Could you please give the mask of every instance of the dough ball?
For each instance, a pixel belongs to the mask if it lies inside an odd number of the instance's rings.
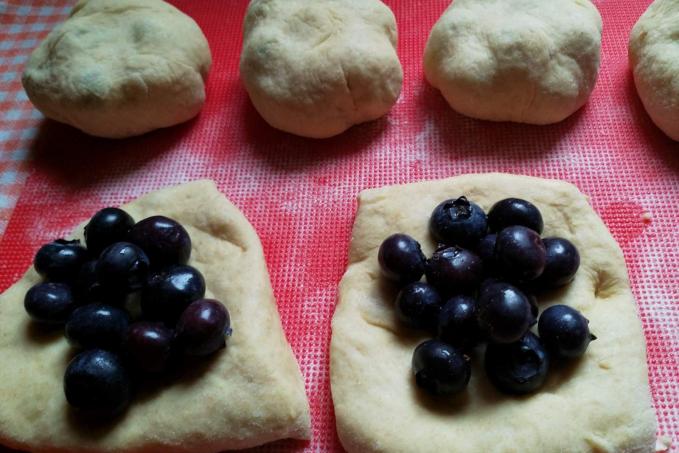
[[[22,81],[29,98],[45,116],[73,126],[92,135],[113,138],[120,138],[142,134],[154,129],[171,126],[189,120],[199,112],[205,100],[204,82],[211,64],[211,56],[206,38],[193,20],[172,6],[160,0],[80,0],[67,20],[50,33],[32,54],[27,64]]]
[[[632,30],[629,45],[629,59],[637,91],[649,115],[655,124],[673,140],[679,140],[679,0],[656,0],[641,17]]]
[[[510,121],[534,124],[548,124],[561,121],[584,105],[596,82],[600,59],[602,21],[597,9],[587,0],[455,0],[434,26],[426,46],[424,61],[425,74],[428,81],[440,91],[453,109],[467,116],[491,121]]]
[[[324,138],[339,134],[353,125],[379,118],[388,112],[400,94],[403,74],[396,52],[397,33],[395,19],[390,9],[378,0],[252,0],[245,17],[243,50],[240,65],[241,77],[255,107],[264,119],[273,127],[302,136]]]

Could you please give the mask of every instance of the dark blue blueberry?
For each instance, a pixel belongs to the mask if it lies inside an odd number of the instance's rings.
[[[483,279],[479,287],[479,301],[485,292],[493,287],[494,284],[502,282],[502,281],[497,278],[493,277],[490,277]]]
[[[498,281],[491,281],[482,286],[479,296],[477,315],[480,328],[486,335],[490,341],[500,343],[511,343],[520,339],[535,322],[531,307],[530,301],[521,290],[509,284]]]
[[[78,304],[82,305],[90,303],[99,302],[116,305],[123,305],[127,295],[127,291],[117,291],[112,288],[104,288],[99,282],[96,271],[97,260],[92,260],[84,263],[74,282],[73,287],[74,296]]]
[[[473,297],[465,295],[457,295],[448,300],[444,305],[439,315],[438,324],[438,338],[442,341],[448,344],[466,349],[473,347],[480,341],[482,336],[477,321],[477,302]]]
[[[404,287],[397,296],[395,304],[395,308],[397,316],[401,322],[410,327],[418,329],[435,330],[442,304],[442,300],[438,292],[433,287],[426,283],[418,282],[414,282]]]
[[[485,370],[489,379],[497,389],[505,393],[514,394],[527,394],[535,391],[543,385],[546,379],[550,362],[549,354],[538,337],[528,331],[519,341],[507,344],[488,344],[485,355]]]
[[[91,260],[84,263],[81,267],[74,282],[73,289],[74,294],[79,303],[89,303],[102,300],[103,292],[101,286],[98,281],[96,273],[96,260]]]
[[[174,331],[161,323],[147,322],[138,322],[131,325],[128,331],[126,346],[128,354],[132,361],[138,369],[148,373],[159,373],[166,369],[170,359],[173,341]]]
[[[132,243],[120,242],[111,245],[104,250],[98,260],[95,268],[98,281],[107,290],[115,291],[117,293],[128,293],[141,289],[146,283],[150,265],[149,259],[142,249]]]
[[[131,395],[130,388],[131,384],[129,374],[120,357],[114,353],[99,349],[93,349],[82,352],[72,359],[66,370],[64,378],[64,388],[66,399],[70,405],[89,414],[101,416],[114,416],[124,411],[130,403]]]
[[[57,325],[65,323],[71,313],[78,306],[74,300],[69,284],[61,283],[46,282],[36,284],[27,291],[24,300],[24,306],[26,311],[33,320],[40,323]]]
[[[483,276],[483,264],[481,258],[472,252],[458,247],[447,247],[437,250],[427,262],[425,269],[427,281],[445,295],[459,294],[474,290],[482,280]]]
[[[201,299],[190,304],[180,317],[176,327],[175,340],[179,349],[188,355],[197,356],[205,356],[213,353],[225,346],[225,336],[231,335],[230,317],[226,308],[219,301],[208,299]]]
[[[413,354],[412,367],[417,386],[434,395],[450,395],[462,392],[467,386],[471,376],[470,359],[461,350],[442,342],[435,340],[429,340],[418,345]]]
[[[143,290],[141,306],[144,317],[149,320],[163,321],[170,325],[174,326],[178,318],[191,302],[203,298],[206,288],[204,279],[201,273],[193,267],[186,265],[173,265],[152,274],[145,289]]]
[[[88,249],[93,256],[98,256],[107,247],[114,243],[125,241],[128,233],[134,224],[134,219],[126,212],[118,208],[108,207],[97,212],[90,220],[84,229],[85,241]]]
[[[418,281],[424,273],[426,258],[422,252],[420,244],[410,236],[403,234],[394,234],[385,239],[379,248],[378,259],[383,274],[389,279],[403,285]]]
[[[571,359],[581,357],[585,352],[588,347],[590,342],[597,338],[589,332],[589,322],[580,312],[573,308],[565,305],[555,305],[546,309],[540,317],[538,325],[539,334],[546,347],[555,357]]]
[[[546,263],[543,271],[536,283],[545,288],[553,288],[565,285],[571,282],[574,278],[580,264],[580,257],[577,248],[569,241],[563,238],[553,237],[542,239],[546,250]]]
[[[128,313],[123,309],[108,305],[96,303],[77,308],[70,316],[65,327],[65,335],[71,345],[75,347],[84,349],[97,348],[113,350],[120,348],[126,338],[130,320]]]
[[[479,241],[475,249],[476,253],[482,260],[486,274],[495,274],[497,266],[495,262],[495,248],[497,235],[493,233],[485,236]]]
[[[497,202],[491,208],[488,214],[488,223],[490,231],[494,232],[498,232],[508,227],[519,225],[529,228],[541,234],[543,230],[543,220],[539,209],[533,204],[525,200],[516,198],[508,198]]]
[[[174,264],[187,264],[191,253],[191,240],[185,228],[174,220],[163,216],[153,216],[142,220],[133,226],[128,235],[128,240],[142,248],[147,254],[151,261],[152,266],[157,269]]]
[[[469,201],[464,196],[457,199],[447,200],[441,203],[435,208],[430,217],[429,228],[432,235],[438,242],[468,248],[474,247],[479,240],[487,233],[487,220],[485,212],[479,206],[474,203]]]
[[[538,318],[539,310],[538,300],[536,296],[534,294],[524,291],[523,291],[525,296],[527,297],[529,302],[531,306],[531,313],[536,320]]]
[[[495,259],[500,273],[505,277],[514,281],[523,282],[534,280],[539,277],[545,268],[546,260],[546,252],[545,247],[538,233],[528,228],[521,226],[512,226],[504,229],[497,236],[495,251]]]
[[[50,243],[43,245],[38,251],[34,259],[34,266],[36,271],[45,278],[51,281],[64,281],[69,282],[75,279],[82,265],[88,258],[88,253],[86,249],[80,245],[80,241],[76,240],[70,240],[58,239]]]

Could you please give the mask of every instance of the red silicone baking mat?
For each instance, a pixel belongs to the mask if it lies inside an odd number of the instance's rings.
[[[399,55],[404,66],[405,80],[401,99],[386,118],[354,128],[336,138],[321,140],[301,139],[272,129],[254,111],[238,78],[242,19],[247,1],[179,0],[172,2],[197,20],[209,39],[214,60],[208,86],[208,100],[200,117],[184,125],[117,142],[87,137],[69,127],[43,121],[30,145],[29,174],[0,246],[0,290],[20,278],[40,243],[65,234],[103,205],[116,205],[159,187],[205,177],[216,180],[221,190],[246,214],[261,236],[284,328],[302,368],[313,415],[313,439],[310,443],[283,441],[264,447],[261,451],[332,451],[341,449],[335,431],[328,376],[328,346],[337,285],[344,271],[358,191],[370,187],[445,177],[472,172],[501,171],[569,180],[591,196],[592,203],[623,248],[647,338],[651,385],[659,422],[659,434],[679,438],[679,227],[679,147],[653,126],[635,93],[627,63],[626,50],[629,31],[649,2],[596,1],[604,20],[602,63],[598,84],[587,106],[560,124],[541,127],[476,121],[454,113],[423,79],[421,57],[429,30],[449,2],[445,0],[389,0],[399,25]]]

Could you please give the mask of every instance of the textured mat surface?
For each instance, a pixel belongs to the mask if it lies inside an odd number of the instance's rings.
[[[172,2],[196,19],[209,39],[215,61],[208,84],[208,101],[200,117],[184,125],[123,141],[96,140],[65,126],[43,121],[27,101],[18,81],[27,55],[45,33],[67,13],[69,1],[0,2],[0,230],[7,226],[0,245],[0,289],[6,288],[24,272],[39,244],[66,233],[103,205],[116,205],[158,187],[204,177],[213,178],[225,194],[246,213],[262,239],[284,327],[302,368],[313,413],[313,442],[307,443],[284,441],[263,448],[259,451],[341,451],[335,432],[328,377],[328,346],[337,285],[345,267],[357,193],[364,188],[445,177],[470,172],[502,171],[569,180],[590,196],[592,203],[624,250],[647,339],[652,391],[659,421],[659,434],[679,439],[679,210],[679,144],[669,141],[651,122],[636,95],[627,63],[627,38],[632,26],[649,2],[596,1],[604,20],[602,67],[597,86],[588,105],[561,124],[543,127],[481,122],[455,114],[423,79],[421,57],[429,30],[446,6],[448,0],[390,0],[399,25],[399,54],[405,69],[404,91],[398,103],[386,118],[354,128],[339,137],[319,141],[302,139],[273,130],[255,113],[237,77],[245,0],[178,0]]]

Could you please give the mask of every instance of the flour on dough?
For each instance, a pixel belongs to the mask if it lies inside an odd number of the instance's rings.
[[[679,140],[679,0],[657,0],[652,3],[633,28],[629,43],[629,60],[633,73],[636,88],[646,110],[653,121],[664,133],[674,140]]]
[[[245,16],[243,46],[240,64],[241,78],[256,109],[269,124],[281,130],[306,137],[323,138],[339,134],[353,125],[376,119],[386,114],[398,98],[401,89],[403,73],[396,51],[397,32],[395,19],[390,9],[378,0],[252,0]]]
[[[561,121],[584,105],[595,85],[599,67],[602,23],[600,15],[594,5],[588,0],[455,0],[443,14],[432,30],[425,49],[424,62],[425,75],[430,84],[439,90],[453,109],[470,117],[495,121],[509,121],[534,124],[548,124]]]
[[[121,138],[142,134],[155,129],[171,126],[189,120],[198,114],[205,100],[205,83],[211,63],[211,55],[206,38],[196,23],[173,6],[161,0],[80,0],[64,23],[54,29],[30,56],[21,81],[31,102],[47,117],[73,126],[91,135],[112,138]]]

